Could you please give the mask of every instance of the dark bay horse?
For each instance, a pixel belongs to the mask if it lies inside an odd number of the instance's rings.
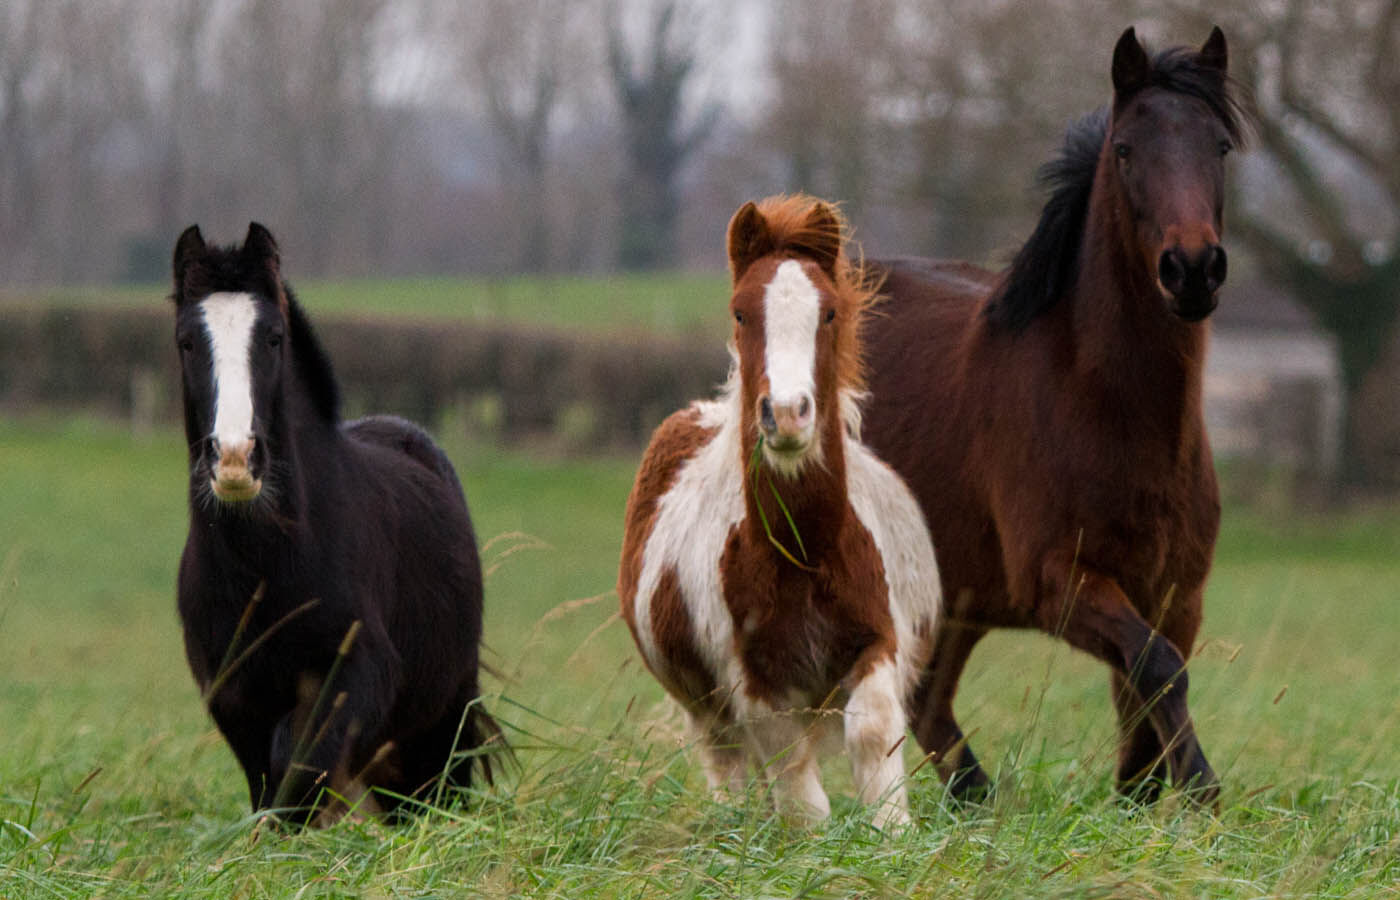
[[[925,665],[940,607],[937,570],[927,528],[910,490],[858,440],[861,380],[858,330],[863,308],[873,296],[861,270],[843,252],[841,218],[828,204],[802,196],[773,198],[740,208],[728,229],[735,366],[720,397],[674,413],[657,430],[641,464],[627,507],[618,585],[622,611],[648,668],[686,711],[699,740],[711,789],[743,790],[748,762],[775,776],[780,810],[804,818],[823,818],[830,812],[816,763],[816,734],[836,717],[822,714],[830,699],[843,710],[844,738],[861,801],[877,806],[874,821],[880,827],[909,821],[900,745],[906,734],[906,705]]]
[[[469,784],[475,749],[499,733],[478,700],[478,654],[482,616],[482,578],[476,542],[461,486],[449,461],[422,430],[396,417],[373,417],[343,423],[332,369],[302,309],[281,277],[279,250],[268,230],[253,222],[241,247],[209,247],[195,225],[183,232],[174,251],[174,296],[189,463],[190,528],[180,565],[177,595],[188,661],[214,719],[246,774],[253,809],[275,808],[325,822],[357,802],[362,810],[393,809],[446,777],[450,784]]]
[[[1039,628],[1108,663],[1122,733],[1117,784],[1126,793],[1152,800],[1166,776],[1207,803],[1218,795],[1218,780],[1199,745],[1188,710],[1186,665],[1200,626],[1202,597],[1220,517],[1217,486],[1202,417],[1202,376],[1208,325],[1227,266],[1222,245],[1223,157],[1241,138],[1241,112],[1230,94],[1225,37],[1216,28],[1199,51],[1177,47],[1150,57],[1129,27],[1113,51],[1111,105],[1070,128],[1062,154],[1044,173],[1053,190],[1037,226],[1007,272],[996,274],[968,264],[902,259],[881,265],[887,299],[866,323],[871,395],[863,435],[915,490],[934,536],[948,609],[914,719],[915,734],[959,795],[980,794],[988,783],[953,717],[956,684],[974,646],[991,628]]]

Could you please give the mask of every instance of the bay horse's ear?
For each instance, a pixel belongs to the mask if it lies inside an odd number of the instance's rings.
[[[242,248],[243,255],[249,259],[270,262],[273,267],[277,266],[281,260],[277,244],[269,230],[258,222],[249,222],[248,230]]]
[[[176,286],[175,296],[178,301],[181,295],[180,289],[186,271],[194,259],[205,252],[206,246],[198,225],[190,225],[178,238],[175,247],[172,262],[172,270]]]
[[[1151,64],[1146,52],[1136,36],[1134,26],[1129,26],[1124,32],[1115,46],[1112,64],[1112,80],[1116,96],[1126,97],[1145,85],[1149,80],[1151,72]]]
[[[732,279],[736,284],[750,265],[759,258],[776,251],[777,247],[775,239],[767,221],[759,211],[755,203],[748,201],[736,212],[729,224],[727,242],[729,261]]]
[[[1215,26],[1200,51],[1200,63],[1205,67],[1217,70],[1223,75],[1227,72],[1228,64],[1228,51],[1225,36],[1219,27]]]
[[[812,257],[829,277],[834,279],[841,246],[841,229],[840,222],[833,209],[826,202],[817,201],[809,212],[801,234],[802,249]]]

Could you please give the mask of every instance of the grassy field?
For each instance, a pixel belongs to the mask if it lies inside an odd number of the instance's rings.
[[[616,274],[591,277],[552,277],[356,279],[351,281],[301,281],[290,272],[293,288],[313,317],[330,314],[376,314],[430,318],[503,319],[604,333],[643,331],[676,335],[694,334],[724,335],[727,318],[727,278],[723,273],[693,274],[670,272],[654,274]],[[94,288],[61,288],[0,292],[0,304],[10,304],[139,306],[162,302],[171,290],[168,283]]]
[[[1226,784],[1220,816],[1191,811],[1171,797],[1151,810],[1123,807],[1111,796],[1112,730],[1103,668],[1046,639],[1027,634],[996,634],[972,658],[958,712],[999,789],[988,806],[953,810],[927,767],[913,775],[912,798],[920,826],[895,837],[875,834],[852,803],[843,760],[826,767],[837,811],[830,823],[807,832],[774,821],[758,794],[734,806],[711,803],[673,711],[637,661],[611,593],[623,507],[635,459],[571,462],[504,454],[448,438],[494,570],[487,579],[487,657],[506,677],[488,681],[491,708],[507,723],[519,750],[520,770],[469,804],[398,827],[350,822],[322,832],[280,838],[254,829],[238,768],[204,713],[184,664],[173,603],[173,573],[184,533],[183,448],[175,431],[138,438],[101,424],[0,421],[0,897],[181,896],[204,897],[759,897],[1400,896],[1400,730],[1395,643],[1400,627],[1400,510],[1386,508],[1336,517],[1258,517],[1229,511],[1208,596],[1205,642],[1192,668],[1192,705],[1203,744]]]

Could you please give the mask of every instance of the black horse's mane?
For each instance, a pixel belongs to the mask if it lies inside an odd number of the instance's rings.
[[[279,292],[286,300],[286,314],[294,365],[302,383],[306,386],[312,408],[330,424],[340,420],[340,391],[330,362],[306,315],[289,286],[261,261],[250,261],[237,244],[222,247],[210,246],[190,265],[183,275],[183,297],[173,297],[178,304],[188,298],[203,297],[215,292],[249,292],[277,302]]]
[[[1037,182],[1050,192],[1033,233],[1017,253],[1003,283],[983,313],[992,325],[1018,332],[1054,305],[1073,284],[1095,173],[1109,123],[1109,109],[1106,105],[1077,120],[1068,127],[1060,153],[1038,171]],[[1201,99],[1218,118],[1236,145],[1244,144],[1246,116],[1234,93],[1232,81],[1217,69],[1201,64],[1198,52],[1185,46],[1162,51],[1153,58],[1150,77],[1137,90],[1155,87]]]

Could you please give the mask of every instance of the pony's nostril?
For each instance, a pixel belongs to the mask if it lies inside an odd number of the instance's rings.
[[[799,419],[806,419],[811,411],[811,401],[809,396],[805,394],[800,397],[797,412]]]
[[[1207,287],[1212,292],[1219,288],[1225,281],[1227,276],[1227,256],[1224,248],[1218,245],[1214,245],[1209,249],[1206,270]]]
[[[1185,285],[1186,270],[1178,251],[1173,248],[1162,253],[1159,259],[1158,277],[1163,287],[1173,294],[1179,293]]]
[[[760,424],[765,431],[772,432],[776,430],[777,424],[770,398],[766,395],[761,398],[759,402]]]

